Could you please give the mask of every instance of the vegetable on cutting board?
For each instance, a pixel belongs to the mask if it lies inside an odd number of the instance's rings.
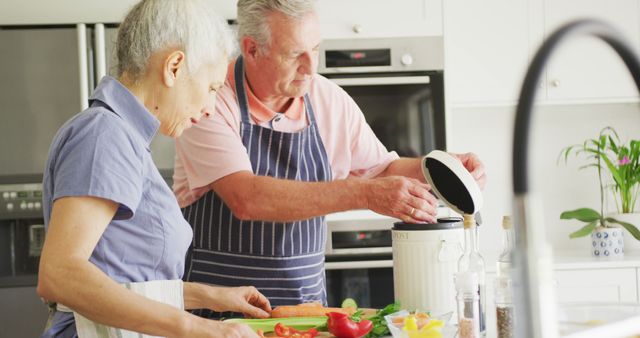
[[[346,314],[338,312],[331,312],[327,313],[328,319],[327,325],[329,332],[339,338],[359,338],[364,336],[371,331],[373,324],[370,320],[364,319],[360,319],[359,321],[355,321]]]
[[[319,303],[315,302],[313,303],[305,303],[297,305],[285,306],[279,306],[273,309],[271,313],[272,318],[302,317],[320,316],[324,316],[330,312],[336,312],[343,313],[347,315],[351,315],[356,312],[356,308],[339,308],[325,307]]]
[[[278,318],[256,319],[249,319],[237,318],[225,320],[226,323],[238,323],[245,324],[255,331],[260,330],[264,332],[273,332],[277,324],[281,324],[290,328],[298,330],[305,330],[313,328],[320,328],[326,326],[327,320],[327,316],[316,316],[312,317],[300,317]]]

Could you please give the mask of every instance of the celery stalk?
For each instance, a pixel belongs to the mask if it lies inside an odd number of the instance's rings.
[[[245,324],[251,327],[254,331],[261,330],[265,332],[272,332],[277,323],[281,323],[285,326],[300,330],[306,330],[312,328],[316,328],[321,329],[327,326],[327,316],[315,316],[313,317],[298,317],[278,318],[256,319],[249,319],[237,318],[225,320],[226,323],[236,323]]]

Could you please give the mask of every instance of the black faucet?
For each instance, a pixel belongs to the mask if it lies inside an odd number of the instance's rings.
[[[514,135],[513,158],[514,210],[514,221],[517,245],[515,255],[514,290],[516,317],[516,337],[531,338],[553,338],[558,336],[557,318],[554,314],[556,306],[552,282],[551,250],[545,241],[544,223],[534,221],[539,215],[536,198],[530,195],[528,184],[528,153],[530,124],[535,95],[544,68],[552,53],[560,44],[571,38],[587,35],[601,39],[617,52],[628,68],[640,92],[640,62],[634,51],[618,31],[606,23],[595,20],[580,20],[566,24],[553,33],[543,44],[537,52],[527,72],[521,91],[516,113]]]

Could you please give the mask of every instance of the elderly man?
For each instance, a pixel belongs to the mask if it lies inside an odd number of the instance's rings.
[[[252,284],[268,297],[273,306],[313,301],[326,302],[323,264],[326,229],[324,214],[354,209],[367,209],[411,222],[434,222],[438,205],[422,176],[420,158],[399,158],[395,152],[388,152],[375,136],[354,101],[338,86],[316,73],[320,41],[319,23],[312,0],[239,0],[238,19],[241,56],[231,63],[224,87],[219,91],[214,114],[209,119],[201,121],[177,140],[177,151],[174,189],[186,218],[195,229],[194,240],[187,262],[185,279],[229,286]],[[480,183],[484,183],[484,168],[472,153],[458,156]]]

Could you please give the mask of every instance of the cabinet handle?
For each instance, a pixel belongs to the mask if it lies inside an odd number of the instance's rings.
[[[556,79],[551,81],[551,85],[554,87],[559,87],[560,85],[560,81]]]
[[[362,32],[363,28],[362,25],[358,24],[357,24],[355,25],[354,25],[352,29],[354,31],[352,32],[358,33],[358,34]]]
[[[325,262],[325,270],[348,270],[361,269],[384,268],[393,268],[393,260],[379,260],[375,261],[357,261],[335,262]]]

